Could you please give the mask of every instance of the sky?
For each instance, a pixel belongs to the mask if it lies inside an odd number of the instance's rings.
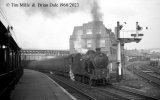
[[[7,18],[9,24],[13,26],[14,32],[12,35],[15,39],[19,46],[23,49],[52,49],[56,50],[63,49],[69,49],[69,38],[72,33],[75,26],[80,26],[84,23],[95,20],[97,18],[102,21],[106,27],[114,32],[114,29],[118,21],[124,26],[122,31],[130,31],[128,32],[121,32],[121,37],[126,37],[130,36],[130,34],[135,32],[129,30],[135,30],[135,25],[138,20],[140,26],[144,27],[148,27],[148,30],[143,29],[140,33],[143,33],[144,35],[139,43],[129,43],[125,44],[125,49],[143,49],[156,48],[160,48],[160,29],[159,31],[160,25],[160,0],[0,0],[0,7],[3,12]],[[61,3],[76,3],[75,7],[60,7],[60,2]],[[44,6],[38,7],[38,4],[50,4],[50,3],[59,5],[58,7],[49,7],[51,6],[46,7]],[[28,3],[31,7],[20,7],[20,3]],[[35,5],[35,7],[32,7],[33,2]],[[125,21],[128,24],[124,24]]]

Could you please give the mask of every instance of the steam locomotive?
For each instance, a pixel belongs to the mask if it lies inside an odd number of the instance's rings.
[[[92,50],[89,50],[87,53],[83,55],[78,53],[79,54],[74,54],[70,56],[69,55],[69,60],[71,60],[71,64],[69,64],[71,67],[70,74],[71,80],[72,78],[72,71],[74,75],[74,79],[77,81],[84,82],[82,83],[87,83],[91,85],[95,85],[95,83],[107,84],[106,83],[108,79],[109,81],[109,72],[108,65],[109,61],[107,56],[98,49],[97,50],[96,52]]]
[[[106,85],[108,82],[110,77],[109,74],[109,70],[108,66],[109,60],[107,56],[103,53],[101,52],[99,48],[96,51],[92,50],[87,50],[89,51],[85,54],[77,53],[69,55],[64,57],[60,57],[52,59],[41,61],[37,61],[30,63],[29,67],[33,69],[44,70],[49,70],[56,71],[60,72],[64,74],[67,73],[67,74],[71,79],[75,81],[79,81],[83,83],[90,84],[88,85],[102,84]]]

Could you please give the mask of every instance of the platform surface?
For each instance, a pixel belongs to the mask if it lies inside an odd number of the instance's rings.
[[[64,89],[60,86],[54,81],[46,75],[42,73],[36,71],[25,69],[24,68],[24,73],[23,75],[15,87],[11,94],[11,100],[76,100],[75,98]]]

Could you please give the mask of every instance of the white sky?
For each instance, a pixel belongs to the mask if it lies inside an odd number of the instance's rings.
[[[73,31],[74,26],[81,26],[82,24],[92,20],[89,7],[90,7],[90,3],[87,2],[83,3],[85,0],[0,0],[0,4],[1,8],[5,13],[11,25],[13,26],[15,34],[14,35],[16,40],[21,48],[36,49],[69,49],[69,38]],[[118,20],[120,23],[127,22],[124,29],[130,29],[135,30],[136,21],[138,21],[140,26],[146,26],[150,29],[142,31],[144,34],[142,41],[139,43],[130,43],[125,45],[125,48],[130,49],[135,49],[160,48],[160,29],[159,31],[160,25],[160,0],[96,0],[99,4],[100,10],[103,15],[103,22],[106,27],[111,28],[113,32],[115,27]],[[79,10],[74,10],[78,8],[73,8],[69,9],[60,7],[56,8],[51,7],[45,8],[41,8],[35,7],[37,8],[17,7],[11,7],[11,4],[8,8],[6,5],[8,3],[27,3],[32,2],[37,3],[41,2],[45,2],[52,3],[53,1],[57,3],[61,2],[65,2],[70,3],[71,1],[75,2],[79,2]],[[93,0],[86,0],[91,2]]]

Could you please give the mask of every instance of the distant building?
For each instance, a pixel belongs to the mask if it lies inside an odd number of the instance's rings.
[[[108,55],[110,60],[116,59],[116,55],[117,51],[116,46],[114,46],[112,45],[116,43],[116,39],[114,33],[110,30],[112,29],[107,29],[104,25],[102,21],[94,21],[92,22],[84,23],[83,26],[75,26],[73,32],[73,33],[70,37],[70,53],[72,53],[70,54],[79,52],[83,53],[87,51],[88,50],[95,50],[97,48],[101,48],[101,51],[107,55]]]
[[[125,55],[127,59],[127,61],[132,61],[130,62],[135,61],[143,61],[148,59],[146,58],[150,58],[146,55],[144,55],[146,54],[141,52],[141,51],[134,49],[136,50],[125,50]]]
[[[149,53],[150,60],[153,61],[160,61],[160,53],[151,53],[150,55]]]
[[[160,49],[158,48],[154,48],[156,49],[150,49],[150,52],[153,53],[160,53]]]

